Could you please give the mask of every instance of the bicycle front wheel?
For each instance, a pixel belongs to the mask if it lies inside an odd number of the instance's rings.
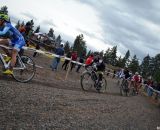
[[[17,59],[16,65],[15,66],[13,70],[13,77],[16,81],[21,82],[23,83],[28,82],[34,77],[36,70],[35,64],[33,60],[29,57],[25,55],[22,55],[20,58],[22,59]]]
[[[107,79],[106,81],[105,77],[102,77],[102,80],[101,89],[98,91],[102,93],[106,92],[107,88]]]
[[[94,82],[91,77],[91,73],[86,71],[87,72],[84,72],[81,76],[81,86],[82,90],[87,91],[91,89],[94,85]]]

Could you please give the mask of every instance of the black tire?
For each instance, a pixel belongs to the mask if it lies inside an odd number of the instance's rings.
[[[34,77],[36,70],[35,64],[33,60],[28,56],[24,55],[22,55],[21,58],[21,60],[26,67],[27,68],[20,69],[21,65],[18,63],[18,58],[16,64],[13,70],[13,75],[12,75],[15,80],[19,82],[25,83],[30,81]]]
[[[102,85],[100,89],[100,90],[97,91],[100,93],[105,93],[107,89],[107,81],[104,76],[103,78],[102,76]]]
[[[83,91],[87,91],[91,89],[94,85],[94,82],[91,78],[91,73],[86,71],[87,72],[84,72],[81,76],[81,87]]]
[[[130,94],[129,92],[130,96],[135,96],[136,94],[136,92],[133,84],[131,84],[130,89]]]
[[[124,80],[120,86],[120,93],[122,97],[124,95],[127,96],[129,95],[128,82],[126,79],[125,82]]]
[[[120,87],[120,95],[123,96],[123,89],[121,84]]]
[[[129,92],[128,85],[128,81],[125,81],[124,87],[125,95],[125,96],[129,96]]]

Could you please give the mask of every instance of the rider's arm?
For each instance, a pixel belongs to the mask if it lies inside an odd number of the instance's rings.
[[[1,32],[0,30],[0,35],[5,35],[8,31],[10,28],[11,27],[4,27],[4,28]]]

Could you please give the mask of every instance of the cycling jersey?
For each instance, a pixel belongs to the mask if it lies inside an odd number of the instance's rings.
[[[0,30],[0,36],[2,36],[9,32],[10,34],[10,39],[9,44],[13,46],[17,51],[21,51],[20,50],[25,44],[24,38],[23,37],[19,31],[14,27],[10,24],[12,23],[7,22],[6,21],[5,26],[1,32]]]
[[[129,70],[124,70],[124,75],[125,79],[131,78],[130,77]]]
[[[87,65],[91,65],[91,63],[92,63],[94,58],[91,56],[89,56],[86,61],[85,64]]]
[[[132,78],[132,81],[139,82],[140,81],[140,77],[138,75],[134,75]]]

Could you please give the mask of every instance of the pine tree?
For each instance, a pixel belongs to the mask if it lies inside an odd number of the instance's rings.
[[[20,26],[20,22],[19,19],[15,27],[17,30]]]
[[[105,63],[110,64],[110,48],[108,48],[104,54],[104,55],[103,59]]]
[[[67,54],[70,50],[70,46],[68,40],[64,45],[65,54],[66,52]]]
[[[0,10],[0,13],[8,14],[8,7],[6,6],[2,6]]]
[[[77,51],[78,56],[80,56],[82,54],[86,53],[87,50],[86,43],[84,40],[83,34],[81,34],[77,36],[74,42],[73,47],[73,51]]]
[[[61,44],[62,40],[60,35],[58,35],[58,37],[56,39],[56,46],[59,46]]]
[[[117,61],[116,58],[117,60],[117,54],[116,56],[117,52],[117,46],[113,46],[113,48],[111,48],[110,55],[110,59],[111,57],[110,61],[111,65],[115,66]]]
[[[130,70],[134,73],[138,71],[139,71],[139,62],[136,55],[134,55],[131,62],[128,67],[129,67]]]
[[[87,57],[88,57],[92,54],[91,50],[89,50],[86,56]]]
[[[30,22],[33,27],[34,23],[33,18]]]
[[[99,51],[100,56],[103,57],[104,57],[104,52],[103,49],[100,53]]]
[[[156,71],[153,76],[155,81],[160,82],[160,69]]]
[[[151,74],[155,80],[159,82],[160,80],[160,54],[157,54],[153,59],[152,57],[151,63],[151,67],[150,68],[152,72],[152,74]]]
[[[39,25],[34,32],[35,33],[39,33],[40,31],[40,25]]]
[[[151,62],[151,57],[148,55],[145,57],[144,58],[141,65],[140,64],[140,69],[142,73],[142,76],[145,78],[149,77],[151,74],[150,68],[151,66],[150,60]]]
[[[47,35],[55,40],[55,37],[53,28],[50,28],[50,29]]]
[[[122,66],[123,68],[127,66],[128,66],[129,63],[130,51],[128,50],[125,55],[123,59],[122,60]]]
[[[120,57],[122,56],[118,57],[116,65],[118,67],[124,68],[124,65],[122,57]]]

